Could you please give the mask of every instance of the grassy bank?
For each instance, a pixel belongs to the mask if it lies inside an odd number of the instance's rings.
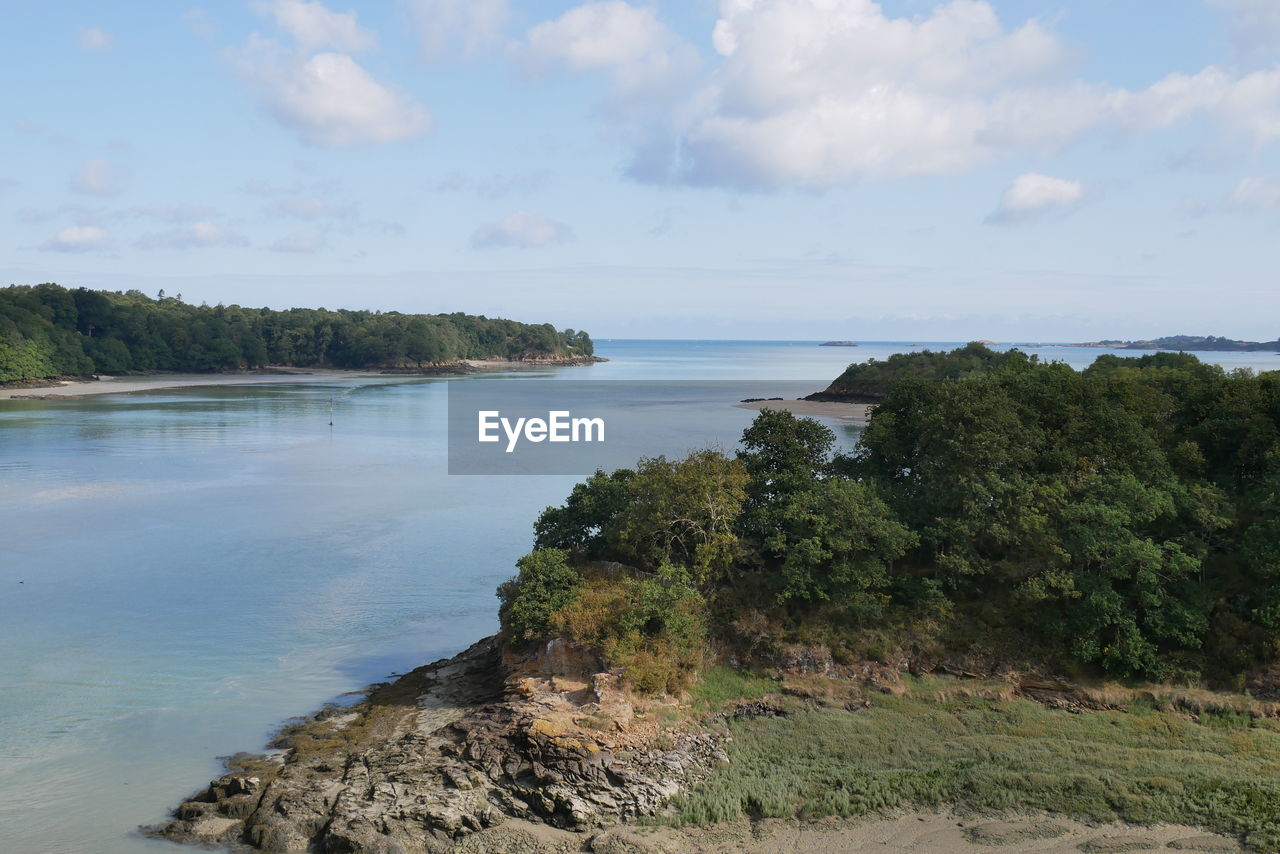
[[[1025,700],[989,700],[941,690],[937,679],[912,682],[904,696],[874,695],[868,707],[855,711],[793,702],[786,716],[730,719],[732,763],[679,802],[679,822],[701,824],[751,817],[806,818],[858,816],[902,807],[953,807],[961,812],[990,813],[1043,810],[1086,820],[1190,824],[1237,836],[1258,851],[1280,851],[1280,722],[1224,712],[1192,716],[1138,705],[1127,710],[1073,714]],[[722,701],[740,687],[747,696],[762,694],[760,678],[736,678],[723,672],[709,679],[704,702]]]

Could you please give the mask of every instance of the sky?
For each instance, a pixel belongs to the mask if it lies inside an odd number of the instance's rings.
[[[189,302],[474,313],[587,329],[596,337],[1072,341],[1200,333],[1267,341],[1280,336],[1280,3],[1275,0],[724,0],[552,2],[513,0],[222,0],[203,3],[4,0],[0,47],[0,280],[180,294]]]

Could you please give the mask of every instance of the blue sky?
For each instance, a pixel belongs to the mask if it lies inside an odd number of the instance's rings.
[[[468,0],[177,2],[12,2],[0,40],[5,82],[0,121],[0,279],[176,293],[196,302],[476,312],[588,329],[598,337],[698,337],[1079,340],[1184,333],[1275,339],[1280,226],[1280,3],[1270,0],[1074,0],[1070,3],[885,0],[709,0],[575,3]]]

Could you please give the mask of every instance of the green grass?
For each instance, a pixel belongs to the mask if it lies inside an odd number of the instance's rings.
[[[992,701],[973,698],[934,701],[915,696],[878,696],[871,708],[854,713],[833,709],[809,709],[787,717],[731,720],[730,765],[677,802],[679,823],[704,824],[744,817],[788,817],[857,816],[906,806],[951,807],[974,814],[1036,809],[1089,820],[1192,824],[1238,836],[1259,851],[1280,852],[1280,733],[1270,720],[1209,719],[1203,724],[1178,715],[1152,710],[1071,714],[1027,701]]]
[[[696,683],[690,687],[690,693],[694,699],[705,703],[712,708],[717,708],[727,702],[738,700],[755,700],[778,690],[778,683],[768,678],[737,670],[727,666],[721,665],[702,670]]]

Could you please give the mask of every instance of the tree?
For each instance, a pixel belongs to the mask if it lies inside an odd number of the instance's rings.
[[[732,566],[738,554],[737,519],[744,501],[749,476],[744,465],[716,450],[695,451],[681,461],[670,461],[663,457],[642,459],[627,485],[628,503],[625,513],[619,514],[605,532],[610,547],[621,556],[649,569],[667,563],[689,566],[700,584],[709,585],[719,580]]]
[[[917,537],[896,519],[887,505],[865,484],[843,480],[814,481],[807,489],[781,496],[773,513],[778,529],[763,542],[766,549],[776,563],[778,599],[805,602],[830,601],[849,606],[856,613],[877,613],[890,581],[889,565],[917,543]]]
[[[582,579],[580,572],[569,565],[567,552],[557,549],[541,549],[528,554],[517,561],[519,574],[499,587],[498,593],[501,603],[499,614],[502,626],[509,636],[518,643],[534,640],[549,633],[551,615],[574,601],[578,594],[578,586]]]

